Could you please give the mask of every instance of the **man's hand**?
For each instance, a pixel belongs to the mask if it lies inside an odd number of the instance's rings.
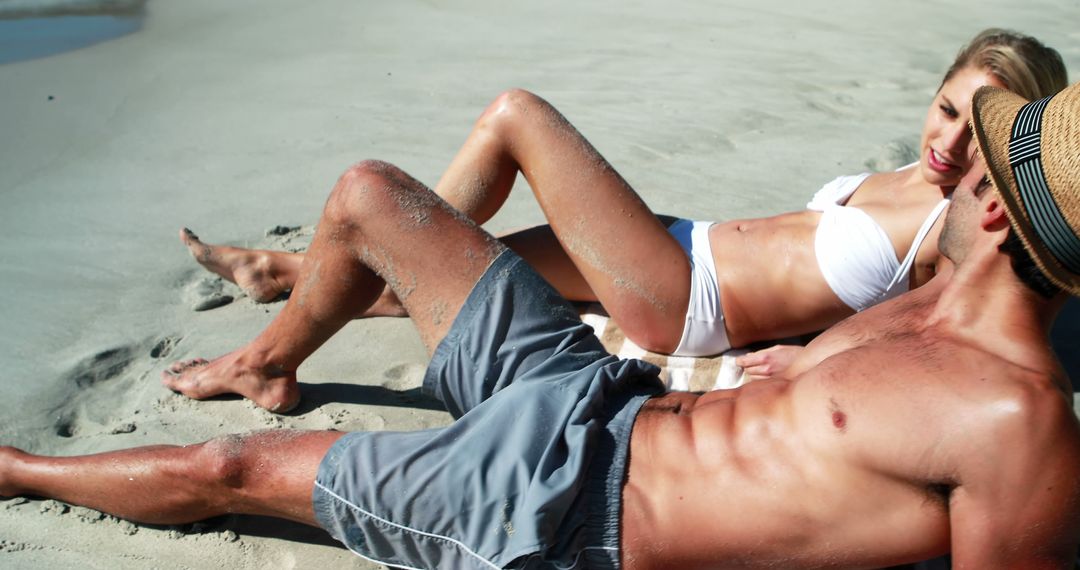
[[[805,347],[790,345],[776,345],[765,349],[737,357],[735,361],[737,365],[743,368],[750,381],[781,377],[795,359]]]

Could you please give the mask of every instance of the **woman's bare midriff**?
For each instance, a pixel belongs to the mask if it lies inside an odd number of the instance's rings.
[[[814,237],[821,213],[810,211],[801,211],[760,219],[736,220],[714,224],[709,233],[716,268],[725,322],[732,346],[741,346],[757,341],[784,338],[820,330],[854,313],[831,290],[819,270],[814,248]]]

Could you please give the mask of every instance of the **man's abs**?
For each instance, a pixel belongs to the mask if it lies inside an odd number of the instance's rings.
[[[624,559],[628,568],[683,567],[726,561],[782,562],[787,567],[814,567],[875,545],[878,555],[862,554],[859,564],[890,562],[906,550],[933,555],[948,547],[947,499],[914,485],[873,472],[849,457],[840,440],[821,441],[834,435],[827,430],[846,429],[846,417],[833,416],[825,404],[820,425],[806,425],[809,411],[794,408],[793,383],[781,380],[756,382],[739,389],[705,394],[672,393],[649,400],[638,416],[631,441],[630,467],[624,493],[623,518]],[[897,524],[907,529],[897,534]]]

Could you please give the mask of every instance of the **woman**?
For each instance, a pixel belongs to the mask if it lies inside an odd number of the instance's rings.
[[[519,171],[525,176],[550,224],[502,237],[569,300],[599,301],[632,341],[651,351],[690,356],[710,355],[757,341],[781,338],[820,330],[864,308],[922,284],[934,276],[940,257],[935,244],[941,215],[951,190],[970,166],[969,102],[974,91],[985,84],[1006,87],[1029,99],[1047,96],[1067,86],[1061,55],[1030,37],[994,28],[981,33],[961,51],[944,78],[925,119],[917,163],[898,171],[838,178],[819,191],[806,210],[766,218],[710,223],[660,219],[585,139],[548,102],[520,89],[503,94],[489,106],[434,190],[448,202],[480,224],[489,219],[503,204]],[[180,236],[201,264],[244,288],[257,300],[269,300],[292,287],[303,255],[209,246],[185,229]],[[177,366],[165,376],[165,384],[185,393],[183,375],[216,373],[214,364],[201,360]],[[742,362],[753,375],[784,367],[785,354],[773,350]],[[401,314],[400,306],[387,294],[365,316]]]

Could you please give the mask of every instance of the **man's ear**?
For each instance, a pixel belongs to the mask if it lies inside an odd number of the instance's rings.
[[[983,228],[989,230],[995,230],[1010,226],[1001,198],[995,193],[989,193],[990,197],[984,202],[983,212],[980,222]]]

